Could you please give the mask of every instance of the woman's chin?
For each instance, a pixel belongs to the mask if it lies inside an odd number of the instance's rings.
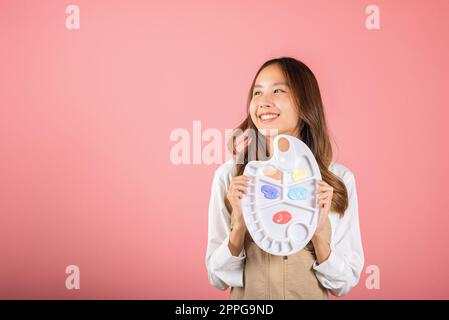
[[[276,126],[269,126],[265,125],[258,128],[258,130],[263,136],[270,137],[274,137],[281,133],[280,132],[281,130]]]

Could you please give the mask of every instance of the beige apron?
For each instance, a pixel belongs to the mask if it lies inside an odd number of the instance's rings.
[[[245,238],[244,246],[246,253],[243,278],[243,287],[231,287],[230,299],[235,299],[268,300],[272,299],[276,300],[287,299],[322,300],[328,299],[328,293],[318,280],[312,267],[316,259],[312,241],[302,250],[293,255],[285,256],[277,256],[269,254],[258,247],[247,231]],[[329,219],[327,219],[326,229],[326,233],[330,242],[332,232]]]

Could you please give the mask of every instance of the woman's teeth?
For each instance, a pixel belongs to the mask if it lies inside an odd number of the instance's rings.
[[[264,114],[260,116],[260,119],[263,120],[271,120],[276,118],[280,115],[276,114]]]

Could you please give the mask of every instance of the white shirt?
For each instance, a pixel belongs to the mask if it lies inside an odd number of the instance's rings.
[[[331,253],[327,260],[318,265],[316,260],[313,267],[317,278],[323,286],[329,290],[333,295],[340,296],[346,295],[359,281],[364,263],[364,255],[360,233],[357,194],[354,174],[342,164],[336,162],[332,162],[329,169],[345,183],[348,193],[348,207],[343,216],[335,212],[329,212],[329,218],[332,228]],[[243,287],[244,260],[246,256],[245,249],[236,257],[231,254],[228,245],[230,230],[230,214],[223,202],[235,170],[234,160],[231,159],[220,166],[214,174],[209,205],[208,220],[208,239],[206,257],[206,265],[209,281],[211,285],[221,290],[225,290],[229,287]]]

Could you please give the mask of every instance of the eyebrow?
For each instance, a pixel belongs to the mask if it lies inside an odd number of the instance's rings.
[[[288,86],[288,84],[284,82],[277,82],[273,83],[273,86],[279,85],[283,85]],[[264,87],[261,85],[258,84],[254,85],[254,88],[259,87]]]

